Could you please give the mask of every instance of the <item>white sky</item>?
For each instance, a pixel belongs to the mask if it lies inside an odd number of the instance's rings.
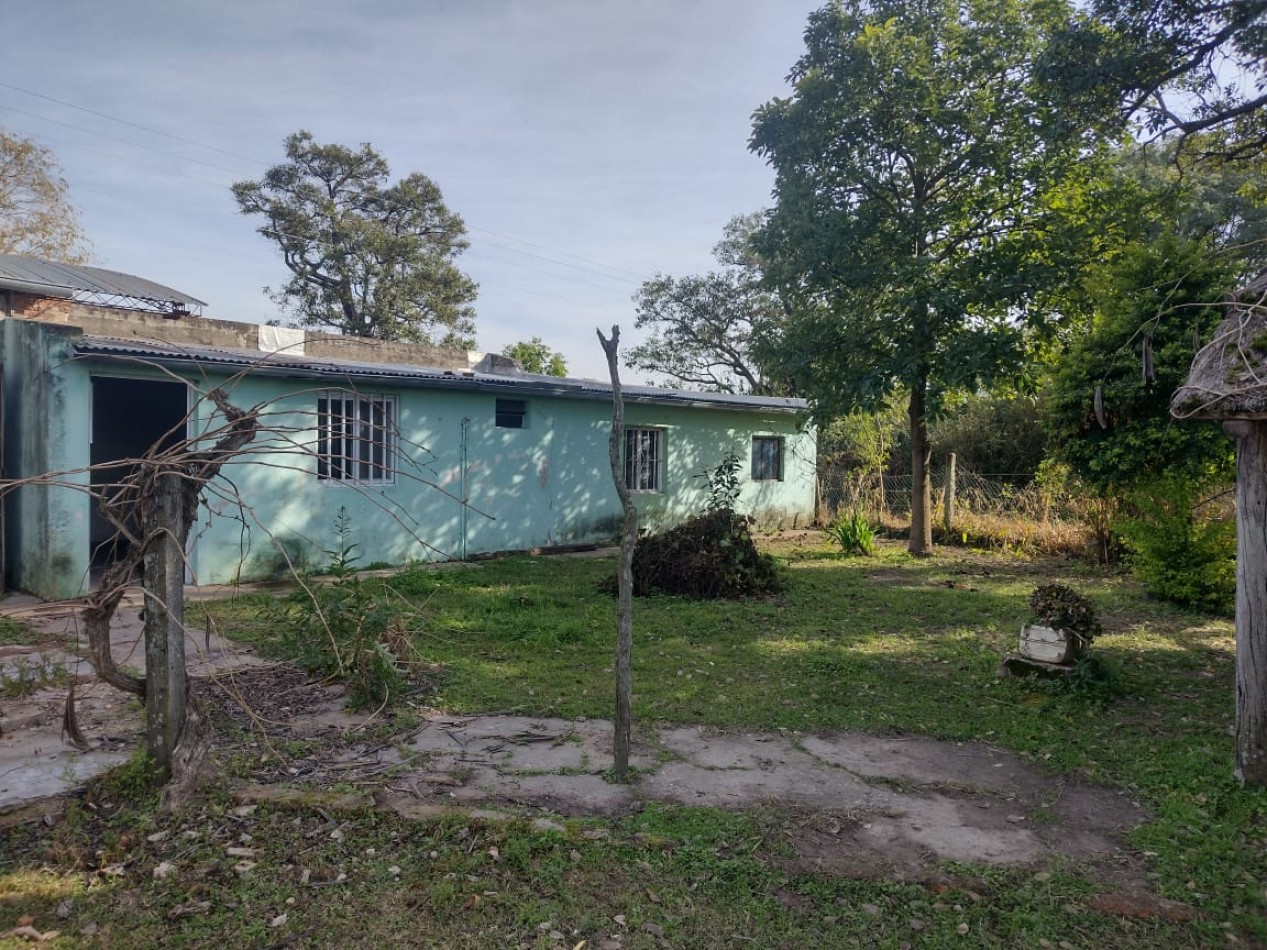
[[[170,0],[0,0],[5,65],[0,77],[0,125],[52,147],[61,163],[99,265],[143,276],[208,301],[205,316],[258,322],[279,315],[261,289],[287,278],[279,254],[236,209],[228,187],[282,160],[282,138],[303,127],[323,142],[373,143],[399,176],[417,170],[431,177],[468,226],[471,248],[457,262],[480,285],[476,324],[479,349],[495,351],[536,334],[565,354],[572,375],[607,376],[594,328],[621,324],[625,344],[634,343],[632,293],[653,273],[694,274],[712,266],[710,251],[729,217],[768,206],[773,174],[747,148],[752,110],[786,90],[785,77],[802,49],[802,29],[817,0],[226,0],[189,3]]]

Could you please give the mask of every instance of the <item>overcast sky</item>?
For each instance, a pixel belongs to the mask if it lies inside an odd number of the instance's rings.
[[[476,303],[478,348],[491,351],[536,334],[564,353],[573,375],[607,375],[593,328],[619,322],[632,343],[633,291],[656,271],[680,275],[709,269],[711,248],[729,217],[768,206],[773,175],[747,148],[752,110],[786,90],[785,77],[801,50],[803,25],[817,0],[268,0],[220,0],[199,4],[154,0],[5,2],[0,18],[6,39],[0,86],[0,126],[35,139],[56,151],[100,266],[144,276],[207,301],[206,316],[259,322],[279,315],[261,289],[288,276],[275,249],[236,208],[228,187],[282,160],[283,137],[305,127],[322,142],[371,143],[390,161],[394,177],[420,170],[439,184],[449,208],[464,217],[472,246],[458,263],[481,287]]]

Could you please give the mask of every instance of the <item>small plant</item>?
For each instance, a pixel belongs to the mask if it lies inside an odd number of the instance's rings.
[[[860,508],[856,508],[841,516],[825,529],[828,535],[841,549],[846,556],[858,555],[870,556],[874,553],[876,535],[866,516]]]
[[[696,476],[706,479],[709,493],[709,498],[705,508],[709,512],[735,512],[741,488],[740,474],[741,466],[739,456],[733,451],[725,456],[717,466]]]
[[[400,599],[392,600],[392,590],[380,582],[364,582],[354,573],[358,544],[352,540],[352,524],[345,507],[340,507],[334,522],[338,547],[327,552],[331,558],[329,570],[336,579],[330,584],[300,590],[278,608],[274,617],[275,649],[310,672],[345,680],[349,689],[349,706],[360,708],[398,701],[408,685],[408,668],[421,663],[406,624],[407,603]]]
[[[1088,599],[1067,586],[1059,584],[1049,584],[1036,587],[1028,600],[1034,623],[1060,630],[1077,638],[1081,647],[1085,649],[1102,629],[1096,616],[1094,607]]]

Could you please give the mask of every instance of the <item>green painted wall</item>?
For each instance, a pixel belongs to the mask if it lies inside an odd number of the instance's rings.
[[[617,533],[620,511],[607,460],[610,405],[603,401],[529,397],[525,429],[496,428],[494,421],[495,394],[361,387],[362,393],[395,395],[401,436],[399,473],[391,486],[362,486],[318,481],[312,449],[316,388],[295,395],[295,382],[257,376],[224,383],[236,405],[268,404],[268,424],[285,435],[263,434],[242,459],[224,469],[245,503],[212,494],[196,526],[192,562],[199,583],[221,583],[275,574],[286,567],[279,550],[304,566],[327,564],[336,545],[333,523],[340,507],[347,509],[361,562],[452,559],[475,553],[611,538]],[[628,424],[665,428],[664,492],[636,495],[644,526],[653,527],[674,522],[701,510],[706,496],[705,480],[693,477],[734,450],[744,463],[741,508],[767,523],[805,524],[813,519],[815,440],[791,414],[629,404]],[[748,480],[752,434],[784,437],[784,480],[755,483]],[[463,512],[463,435],[465,421],[465,493],[471,507]],[[211,413],[204,403],[203,425]]]
[[[525,396],[529,408],[524,429],[498,428],[494,422],[495,393],[360,386],[360,392],[395,396],[400,442],[396,483],[378,487],[317,481],[314,452],[317,393],[328,388],[309,380],[258,375],[229,378],[190,373],[187,377],[198,393],[222,384],[237,406],[266,405],[265,429],[207,492],[191,535],[190,578],[198,584],[229,583],[285,573],[288,559],[298,567],[326,566],[336,545],[334,522],[341,508],[348,513],[360,563],[453,559],[476,553],[614,538],[618,531],[619,506],[608,467],[609,401]],[[798,419],[790,413],[655,405],[628,403],[627,424],[664,428],[663,492],[637,494],[644,527],[670,524],[703,509],[707,484],[696,476],[734,450],[743,462],[741,508],[766,523],[805,524],[813,519],[815,435],[798,430]],[[89,459],[91,374],[172,377],[127,361],[66,361],[74,330],[25,321],[4,320],[7,477],[86,468]],[[22,488],[9,503],[7,519],[12,583],[44,597],[66,597],[81,593],[88,574],[89,499],[68,489]],[[781,436],[784,440],[784,480],[754,483],[748,479],[753,434]],[[216,418],[211,403],[195,398],[193,430],[215,435]],[[86,473],[71,478],[86,484]]]
[[[4,478],[11,481],[57,473],[57,485],[27,485],[5,493],[6,576],[10,585],[53,600],[81,595],[88,585],[89,495],[71,486],[88,485],[90,396],[85,365],[71,360],[70,345],[80,333],[72,328],[7,318],[0,323],[2,346],[4,421]]]

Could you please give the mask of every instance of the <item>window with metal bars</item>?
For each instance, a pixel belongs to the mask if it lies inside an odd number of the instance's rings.
[[[663,430],[646,428],[626,428],[625,433],[625,479],[628,488],[633,491],[646,491],[657,492],[662,490],[662,481],[661,477],[663,444]]]
[[[752,460],[751,477],[753,481],[780,481],[784,478],[782,460],[783,442],[782,438],[757,436],[752,438]]]
[[[389,484],[394,482],[396,442],[395,417],[395,398],[390,396],[372,396],[333,392],[320,395],[317,400],[317,476],[319,481]]]

